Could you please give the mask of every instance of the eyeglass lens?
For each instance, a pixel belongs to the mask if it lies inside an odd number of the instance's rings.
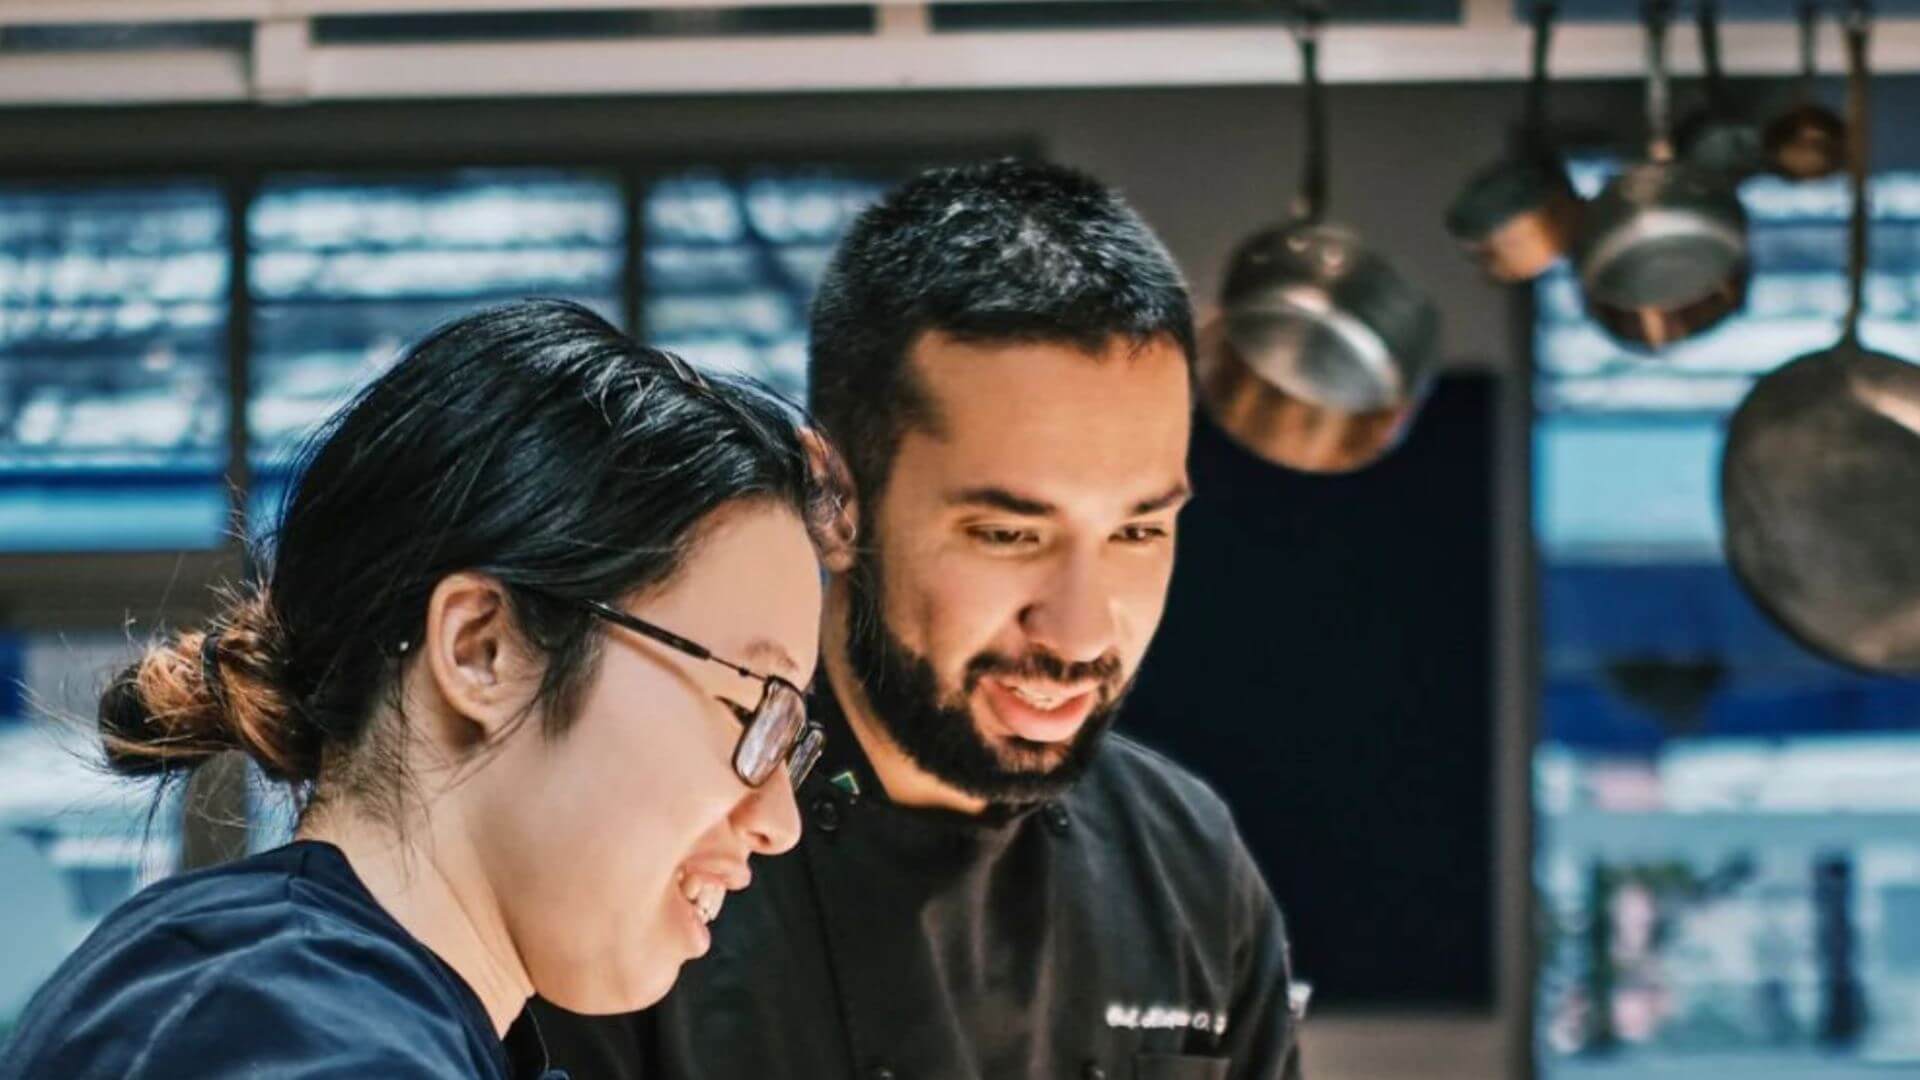
[[[798,691],[783,682],[770,681],[737,750],[735,761],[737,771],[745,782],[756,787],[765,782],[783,760],[787,763],[791,781],[797,788],[819,756],[822,740],[819,730],[808,724],[805,701]]]

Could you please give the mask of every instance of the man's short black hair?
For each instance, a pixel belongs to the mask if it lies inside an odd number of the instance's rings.
[[[1084,173],[1061,166],[1007,159],[994,162],[931,170],[897,188],[855,220],[828,267],[812,307],[809,383],[811,411],[844,452],[867,510],[876,502],[904,431],[933,419],[907,364],[909,351],[922,334],[935,330],[967,341],[1069,343],[1094,353],[1118,336],[1140,344],[1165,335],[1175,339],[1191,362],[1195,350],[1191,305],[1183,278],[1169,254],[1140,216],[1113,191]]]

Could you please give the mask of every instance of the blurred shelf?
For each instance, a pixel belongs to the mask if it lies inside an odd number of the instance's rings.
[[[1901,812],[1772,812],[1761,810],[1730,812],[1611,812],[1591,810],[1540,814],[1538,850],[1542,853],[1619,861],[1705,856],[1712,857],[1743,849],[1805,849],[1848,848],[1872,842],[1920,845],[1920,809]],[[1692,1075],[1746,1075],[1737,1073]]]
[[[1661,1059],[1644,1054],[1625,1055],[1606,1061],[1559,1059],[1545,1063],[1540,1071],[1541,1080],[1741,1080],[1890,1080],[1920,1076],[1920,1060],[1897,1062],[1871,1062],[1799,1051],[1788,1053],[1678,1054]]]

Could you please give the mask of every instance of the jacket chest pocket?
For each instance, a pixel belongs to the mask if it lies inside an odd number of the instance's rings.
[[[1225,1058],[1155,1053],[1140,1053],[1135,1056],[1134,1080],[1225,1080],[1230,1062]]]

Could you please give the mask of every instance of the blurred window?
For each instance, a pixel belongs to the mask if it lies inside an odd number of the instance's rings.
[[[0,184],[0,552],[208,549],[220,545],[227,520],[227,297],[230,266],[225,201],[217,183],[181,180],[146,183]]]
[[[287,470],[305,438],[367,382],[395,360],[402,346],[443,321],[488,304],[534,295],[573,298],[619,324],[627,241],[622,186],[618,176],[546,169],[466,170],[381,176],[280,176],[267,180],[250,206],[247,222],[253,341],[247,422],[254,481],[251,518],[256,533],[270,529],[288,480]]]
[[[649,186],[643,196],[644,317],[649,343],[680,353],[698,366],[753,375],[796,400],[804,397],[808,307],[836,243],[857,214],[889,186],[884,173],[861,174],[826,168],[792,168],[731,175],[713,171],[692,171],[662,178]]]

